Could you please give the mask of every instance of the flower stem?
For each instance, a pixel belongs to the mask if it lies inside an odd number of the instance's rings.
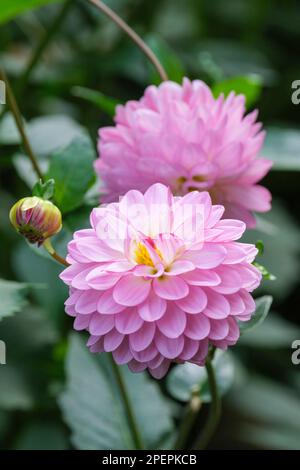
[[[112,362],[112,367],[116,380],[120,390],[123,401],[126,411],[128,422],[130,426],[132,434],[136,449],[140,450],[144,448],[142,440],[132,409],[124,380],[123,379],[121,370],[115,362],[111,354],[110,353],[111,364]]]
[[[23,121],[19,108],[12,90],[4,69],[0,68],[0,79],[4,81],[6,85],[6,90],[7,102],[15,121],[17,127],[21,137],[23,147],[29,158],[32,164],[32,166],[38,178],[39,178],[44,182],[44,178],[39,166],[38,161],[32,149],[30,144],[26,133],[24,128]]]
[[[199,387],[194,387],[196,388],[192,391],[190,400],[186,407],[184,415],[180,425],[176,441],[173,449],[180,450],[186,449],[187,440],[195,422],[202,405]]]
[[[208,382],[212,400],[210,407],[209,415],[206,423],[202,431],[193,448],[202,450],[206,448],[218,425],[221,413],[221,403],[220,396],[218,391],[215,373],[214,368],[212,364],[212,358],[208,357],[205,365],[207,373],[208,378]]]
[[[123,20],[112,10],[104,3],[100,0],[87,0],[93,4],[99,9],[116,24],[119,28],[123,30],[142,51],[148,58],[152,63],[161,77],[162,81],[168,80],[168,77],[162,65],[156,56],[153,52],[136,32]]]
[[[69,263],[62,257],[56,252],[49,238],[44,241],[43,246],[52,257],[54,259],[59,263],[66,267],[70,266],[69,265]]]
[[[31,57],[25,69],[21,75],[18,82],[16,90],[18,96],[20,96],[26,87],[29,77],[45,50],[48,46],[51,40],[65,19],[72,4],[74,4],[73,0],[66,0],[55,18],[48,28],[38,44]]]

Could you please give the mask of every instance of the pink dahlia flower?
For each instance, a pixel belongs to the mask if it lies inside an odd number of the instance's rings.
[[[221,219],[224,209],[221,205],[212,205],[209,193],[194,191],[183,197],[174,197],[166,186],[157,183],[149,188],[144,194],[132,189],[117,203],[94,209],[91,215],[91,228],[77,231],[68,246],[68,261],[71,265],[61,273],[61,279],[70,287],[70,296],[65,304],[67,313],[75,318],[74,325],[75,330],[88,330],[90,334],[88,345],[92,352],[111,352],[117,364],[128,364],[131,370],[137,372],[147,368],[154,377],[161,378],[167,371],[172,361],[181,362],[187,361],[203,365],[210,345],[225,348],[236,343],[239,336],[238,320],[247,322],[256,308],[250,292],[260,284],[261,273],[251,264],[257,252],[256,246],[235,242],[245,230],[245,223],[236,220]]]
[[[266,175],[272,164],[269,160],[258,157],[265,135],[256,119],[258,112],[254,111],[245,116],[245,98],[231,93],[225,100],[223,94],[216,100],[206,84],[198,80],[192,82],[185,78],[182,86],[172,82],[164,82],[158,87],[149,85],[140,101],[130,101],[124,106],[118,106],[115,119],[116,126],[100,128],[99,152],[101,158],[96,161],[95,168],[104,184],[103,190],[105,202],[115,201],[130,189],[144,191],[152,184],[158,182],[168,185],[174,194],[183,195],[193,190],[205,190],[209,192],[214,203],[225,205],[225,217],[243,220],[250,227],[255,226],[255,219],[251,211],[265,212],[270,209],[271,196],[268,190],[257,183]]]

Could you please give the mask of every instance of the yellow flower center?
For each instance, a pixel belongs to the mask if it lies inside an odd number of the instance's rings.
[[[154,267],[154,265],[150,255],[146,247],[143,243],[139,242],[138,241],[137,246],[135,252],[135,260],[137,264],[140,264],[149,266]],[[153,247],[156,252],[162,261],[162,255],[159,249],[155,247],[157,246],[152,242],[153,243]]]

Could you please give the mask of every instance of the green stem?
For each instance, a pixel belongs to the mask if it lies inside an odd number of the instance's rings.
[[[130,426],[133,438],[136,448],[140,450],[143,449],[143,444],[141,436],[139,432],[138,428],[132,409],[124,380],[123,381],[122,373],[120,369],[113,359],[112,355],[110,355],[112,366],[113,371],[118,385],[121,393],[127,416],[128,422]]]
[[[9,82],[4,70],[0,66],[0,79],[4,81],[6,85],[6,94],[8,106],[10,109],[21,137],[23,147],[29,158],[32,164],[32,166],[38,178],[39,178],[44,182],[44,178],[39,166],[38,161],[32,149],[25,130],[24,128],[22,116],[17,103]]]
[[[129,36],[132,40],[142,51],[151,62],[156,69],[160,76],[163,82],[169,79],[166,72],[156,56],[153,52],[137,33],[123,20],[101,0],[87,0],[93,4],[105,14],[109,18],[122,30]]]
[[[50,238],[49,238],[44,241],[43,246],[51,256],[52,258],[65,267],[71,266],[70,265],[66,260],[66,259],[60,256],[55,250],[51,242]]]
[[[202,450],[206,448],[216,429],[220,419],[221,413],[221,402],[218,390],[214,368],[212,364],[212,358],[208,358],[205,365],[207,373],[208,378],[208,382],[212,400],[210,407],[209,415],[206,423],[202,431],[193,448]]]
[[[190,400],[186,407],[183,418],[180,425],[178,433],[177,438],[174,445],[174,449],[178,450],[182,450],[186,449],[186,444],[191,431],[193,427],[199,412],[202,404],[200,396],[200,391],[198,386],[192,391]]]
[[[41,40],[38,44],[31,57],[24,71],[21,75],[18,82],[16,90],[19,97],[26,87],[30,76],[33,70],[55,34],[60,27],[66,17],[71,6],[74,2],[74,0],[66,0],[57,15],[53,21],[47,29]]]

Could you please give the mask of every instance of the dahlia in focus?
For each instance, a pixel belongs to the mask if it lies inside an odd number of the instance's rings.
[[[257,184],[268,172],[272,164],[268,159],[257,158],[266,134],[261,131],[261,124],[256,122],[257,110],[245,116],[245,97],[231,93],[225,100],[222,95],[215,99],[207,85],[199,80],[191,81],[185,78],[182,86],[172,82],[164,82],[158,87],[149,85],[140,101],[130,101],[124,106],[118,106],[115,119],[116,126],[100,128],[99,153],[101,158],[96,161],[95,168],[103,184],[103,201],[108,202],[114,201],[131,189],[137,189],[143,192],[152,184],[158,182],[168,185],[175,195],[183,195],[193,190],[208,191],[214,203],[225,205],[225,217],[243,220],[250,227],[255,227],[255,219],[252,211],[265,212],[270,209],[271,195],[267,189]]]
[[[223,349],[236,343],[239,336],[238,320],[247,322],[256,308],[251,293],[261,282],[261,273],[251,264],[257,252],[256,246],[237,242],[245,229],[245,223],[235,220],[221,219],[225,208],[219,205],[212,205],[208,192],[191,192],[183,197],[173,197],[168,187],[158,183],[152,186],[143,194],[136,190],[131,190],[117,203],[94,209],[91,214],[91,228],[75,232],[73,240],[69,243],[67,260],[71,265],[61,273],[61,279],[69,286],[70,295],[65,304],[67,313],[75,318],[74,325],[75,330],[87,330],[90,334],[88,345],[92,352],[111,352],[117,364],[127,364],[132,371],[137,372],[148,369],[154,377],[161,378],[167,371],[172,361],[181,363],[188,361],[203,366],[210,344]]]

